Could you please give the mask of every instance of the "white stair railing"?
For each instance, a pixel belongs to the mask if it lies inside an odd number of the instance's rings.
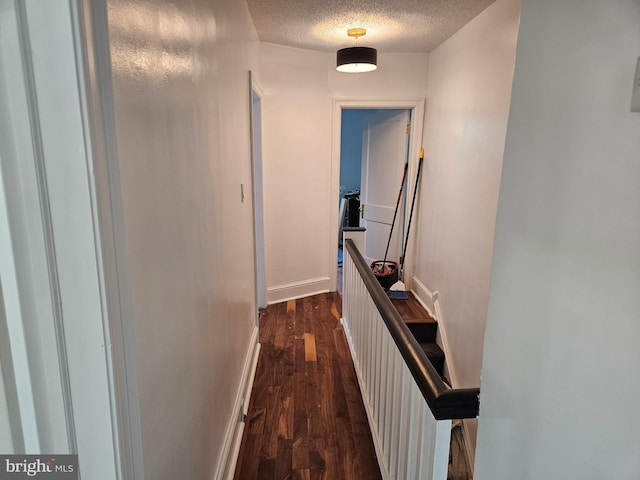
[[[450,389],[441,379],[411,334],[364,261],[352,239],[345,239],[343,261],[343,324],[353,359],[383,478],[393,480],[446,480],[452,419],[477,417],[479,389]]]

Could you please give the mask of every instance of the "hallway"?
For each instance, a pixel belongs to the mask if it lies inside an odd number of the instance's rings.
[[[342,327],[339,322],[341,314],[341,299],[337,291],[268,306],[260,318],[260,341],[262,345],[235,475],[236,480],[269,479],[345,479],[375,479],[380,477],[373,444],[355,373]]]

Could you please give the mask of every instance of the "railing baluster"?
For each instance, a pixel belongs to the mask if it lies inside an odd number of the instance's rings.
[[[371,392],[371,399],[372,413],[377,424],[378,422],[378,413],[380,401],[380,387],[381,377],[379,369],[377,367],[377,361],[378,355],[374,353],[372,360],[372,376],[373,380],[369,388]],[[379,337],[379,329],[376,321],[372,326],[372,348],[375,353],[378,349]]]
[[[418,435],[420,431],[420,426],[416,420],[420,414],[420,408],[425,402],[421,402],[420,393],[415,383],[410,383],[409,406],[408,410],[409,414],[407,419],[408,425],[406,456],[406,461],[407,469],[406,476],[407,480],[419,480],[418,473],[418,461],[417,454],[420,448],[418,441]]]
[[[418,446],[422,451],[426,450],[431,445],[432,445],[428,437],[429,433],[427,423],[427,412],[424,406],[420,409],[418,420],[420,427]],[[431,478],[427,476],[430,472],[428,470],[429,466],[428,465],[431,461],[431,455],[423,455],[417,457],[418,463],[418,478],[422,479],[425,478]]]
[[[401,384],[401,375],[403,363],[402,358],[393,351],[393,356],[392,382],[393,386],[391,397],[391,402],[388,419],[390,423],[389,434],[389,445],[390,467],[391,473],[395,475],[397,471],[397,463],[400,429],[400,424],[399,420],[401,413],[401,405],[400,398],[402,385]]]
[[[376,344],[376,350],[378,353],[376,361],[376,369],[379,373],[380,380],[378,383],[378,387],[376,390],[375,421],[380,425],[380,417],[382,414],[382,410],[384,407],[384,400],[382,396],[386,387],[387,380],[383,368],[383,364],[382,360],[384,353],[384,349],[385,345],[383,332],[382,329],[382,325],[378,322],[376,329],[378,332],[378,341]]]

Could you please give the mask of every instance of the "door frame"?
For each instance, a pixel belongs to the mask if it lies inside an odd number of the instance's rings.
[[[0,24],[11,29],[3,31],[3,41],[9,38],[12,48],[2,52],[0,73],[10,71],[12,106],[0,130],[14,133],[0,164],[0,180],[5,188],[0,188],[3,231],[0,260],[10,284],[3,283],[0,328],[9,332],[3,340],[2,367],[12,368],[10,381],[4,384],[16,400],[21,434],[12,432],[15,453],[79,454],[82,476],[100,479],[142,478],[143,474],[130,470],[130,433],[136,420],[128,415],[130,402],[124,356],[126,336],[119,303],[116,257],[111,251],[113,232],[103,213],[111,211],[112,203],[107,194],[109,177],[107,170],[112,163],[107,150],[113,139],[105,125],[110,123],[110,60],[106,38],[107,12],[105,4],[88,0],[72,0],[65,10],[47,3],[45,7],[23,2],[6,2],[7,8],[0,11]],[[51,49],[56,57],[41,54]]]
[[[332,231],[330,238],[337,238],[338,233],[340,166],[341,136],[342,109],[407,109],[411,111],[412,123],[409,150],[409,165],[407,175],[406,192],[413,192],[420,148],[422,148],[425,108],[425,98],[417,98],[390,100],[333,98],[332,119],[331,168],[331,184],[330,223]],[[332,242],[329,249],[330,283],[332,289],[336,290],[337,271],[335,267],[338,251],[337,242]],[[412,276],[411,263],[405,266],[405,284],[409,289]]]
[[[255,303],[258,310],[267,306],[266,278],[265,265],[264,218],[263,167],[262,144],[262,101],[263,95],[262,90],[253,73],[249,70],[250,98],[250,136],[253,209],[254,252],[255,258],[254,266],[255,288]],[[256,315],[256,325],[259,319]],[[258,135],[255,130],[259,130]]]

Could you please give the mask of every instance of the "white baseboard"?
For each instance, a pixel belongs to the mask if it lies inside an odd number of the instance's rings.
[[[224,435],[223,446],[214,477],[215,480],[229,480],[233,479],[234,474],[245,424],[240,418],[241,408],[244,415],[249,403],[254,378],[257,366],[260,347],[258,340],[258,327],[256,326],[253,331],[248,349],[243,366],[241,381],[237,392],[236,397],[229,421]]]
[[[322,293],[329,292],[331,288],[329,277],[319,277],[301,281],[267,288],[267,303],[272,304]]]
[[[446,331],[446,323],[443,318],[439,300],[438,299],[439,295],[438,291],[431,292],[415,275],[412,280],[412,292],[416,298],[428,312],[438,323],[436,342],[442,349],[445,354],[445,374],[451,382],[453,388],[458,388],[460,383],[453,364],[447,360],[451,357],[449,343]],[[475,453],[471,448],[471,441],[468,423],[470,419],[462,419],[462,429],[467,457],[472,475],[474,465]]]
[[[363,402],[367,416],[368,421],[381,474],[382,480],[391,480],[382,445],[382,440],[379,435],[377,426],[374,420],[374,416],[371,410],[370,403],[364,388],[364,384],[362,378],[360,366],[355,353],[351,335],[348,324],[341,317],[340,321],[343,327],[349,348],[354,367],[363,399]]]
[[[416,298],[434,319],[437,320],[435,312],[435,302],[438,296],[438,292],[436,291],[432,293],[415,275],[412,279],[411,288],[412,292]]]

